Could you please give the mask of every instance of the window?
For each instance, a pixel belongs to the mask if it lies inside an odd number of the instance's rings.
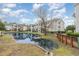
[[[60,26],[57,27],[60,28]]]
[[[60,22],[57,23],[60,24]]]

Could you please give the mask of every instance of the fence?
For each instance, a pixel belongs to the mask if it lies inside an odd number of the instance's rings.
[[[70,45],[72,47],[77,47],[78,46],[77,41],[77,37],[65,35],[63,34],[57,34],[57,37],[59,41],[67,45]]]

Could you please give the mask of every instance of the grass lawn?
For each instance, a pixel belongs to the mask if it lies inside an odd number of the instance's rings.
[[[0,36],[0,44],[1,42],[4,43],[14,43],[16,41],[13,40],[11,35],[5,34],[2,36]]]
[[[0,55],[4,56],[2,55],[7,56],[42,56],[46,53],[39,48],[33,45],[29,44],[12,44],[10,45],[0,45]]]
[[[53,50],[54,55],[61,56],[70,56],[74,55],[72,51],[67,48],[63,47],[61,47],[55,50]]]
[[[6,32],[17,33],[29,33],[36,34],[43,35],[43,33],[36,32],[26,31],[4,31],[2,32]]]

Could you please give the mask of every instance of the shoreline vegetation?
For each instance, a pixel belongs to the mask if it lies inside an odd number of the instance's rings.
[[[28,44],[17,44],[14,40],[13,38],[12,40],[12,36],[8,34],[4,34],[3,36],[0,36],[0,55],[3,56],[45,56],[45,53],[47,52],[45,52],[40,48],[34,45]],[[45,38],[55,42],[59,45],[59,48],[52,50],[51,51],[54,55],[55,56],[66,56],[79,55],[79,51],[77,49],[67,46],[66,45],[59,42],[55,35],[55,34],[48,33],[46,36],[42,34],[41,35],[42,38]],[[37,35],[37,32],[33,32],[34,35],[36,33]]]

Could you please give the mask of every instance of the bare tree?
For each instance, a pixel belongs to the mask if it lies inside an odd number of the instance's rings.
[[[47,30],[46,32],[47,25],[46,27],[47,23],[47,10],[43,7],[39,7],[36,11],[35,9],[35,14],[40,18],[41,22],[41,30],[46,36]]]

